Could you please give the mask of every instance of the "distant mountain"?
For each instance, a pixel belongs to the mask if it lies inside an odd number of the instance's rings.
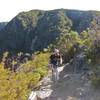
[[[56,10],[46,11],[36,10],[32,10],[28,12],[22,12],[20,13],[14,18],[1,30],[0,35],[0,52],[3,52],[7,50],[11,52],[21,52],[19,51],[25,52],[29,52],[33,51],[42,50],[42,49],[47,47],[50,43],[53,43],[56,39],[63,31],[64,30],[72,30],[76,31],[80,33],[81,31],[86,30],[89,26],[91,29],[91,21],[92,23],[95,18],[96,22],[95,24],[98,26],[100,26],[99,21],[100,23],[100,12],[94,11],[84,11],[70,10],[62,9],[58,9]]]
[[[1,22],[0,25],[0,30],[6,26],[7,24],[7,22]]]

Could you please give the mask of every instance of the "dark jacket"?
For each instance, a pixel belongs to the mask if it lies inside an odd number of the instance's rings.
[[[53,53],[50,57],[50,63],[54,65],[59,65],[61,59],[61,55],[59,54],[60,55],[54,54]]]

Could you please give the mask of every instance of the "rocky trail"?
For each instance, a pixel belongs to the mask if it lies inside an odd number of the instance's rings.
[[[63,67],[67,66],[70,67],[67,65],[63,66],[58,68],[60,75],[60,80],[56,83],[53,82],[51,73],[49,73],[49,75],[42,80],[40,89],[37,91],[36,92],[38,99],[39,100],[100,100],[100,91],[98,90],[94,90],[91,86],[91,81],[88,79],[87,78],[85,74],[81,73],[66,72],[65,68]]]

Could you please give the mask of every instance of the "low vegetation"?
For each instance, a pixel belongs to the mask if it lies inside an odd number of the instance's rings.
[[[16,72],[15,72],[12,70],[8,69],[4,69],[4,68],[3,64],[0,64],[0,100],[27,100],[28,95],[32,89],[34,89],[39,85],[39,81],[46,75],[48,74],[48,69],[47,64],[48,66],[48,61],[49,53],[40,53],[35,55],[37,56],[34,59],[34,60],[27,61],[27,62],[20,65]]]

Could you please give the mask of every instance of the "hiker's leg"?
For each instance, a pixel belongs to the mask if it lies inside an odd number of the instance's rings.
[[[51,65],[52,76],[52,80],[55,80],[55,75],[56,77],[55,73],[54,64]]]
[[[54,73],[56,82],[58,79],[59,81],[59,73],[57,69],[58,68],[54,68]]]
[[[59,80],[59,73],[57,67],[56,70],[56,79]]]
[[[54,65],[52,63],[52,69],[51,67],[52,71],[52,76],[54,73]]]

